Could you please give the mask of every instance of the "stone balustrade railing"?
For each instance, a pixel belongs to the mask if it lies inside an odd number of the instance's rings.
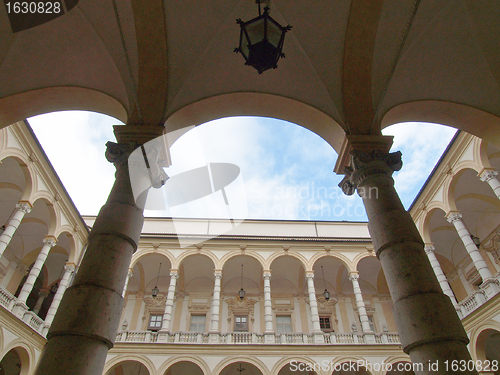
[[[117,334],[116,343],[176,343],[207,344],[215,341],[210,341],[210,334],[206,333],[186,332],[166,333],[162,333],[147,331],[122,331]],[[214,343],[223,344],[265,344],[264,334],[244,332],[233,332],[218,334],[218,339]],[[353,333],[324,333],[324,341],[326,345],[367,344],[374,344],[366,339],[365,334]],[[275,338],[271,343],[278,344],[285,344],[314,345],[313,334],[307,333],[282,333],[280,334],[271,334]],[[391,345],[392,344],[400,345],[400,341],[397,333],[388,333],[383,333],[375,334],[375,344]]]
[[[498,294],[500,294],[500,273],[497,273],[493,279],[489,279],[485,281],[479,286],[479,290],[476,291],[465,299],[460,302],[456,307],[457,312],[460,318],[463,319]]]

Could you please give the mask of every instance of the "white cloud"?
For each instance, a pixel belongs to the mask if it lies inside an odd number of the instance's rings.
[[[93,113],[78,111],[65,111],[52,113],[33,117],[28,120],[48,157],[73,201],[82,214],[96,214],[105,202],[111,189],[114,179],[114,166],[107,162],[104,156],[106,142],[115,140],[112,130],[112,125],[121,124],[118,120],[110,117]]]

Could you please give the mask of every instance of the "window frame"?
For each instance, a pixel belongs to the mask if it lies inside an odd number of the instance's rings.
[[[207,314],[192,314],[190,315],[189,326],[189,332],[193,332],[204,333],[206,329],[207,325],[206,322]],[[192,330],[192,328],[193,320],[192,322],[193,317],[203,317],[203,322],[201,322],[201,320],[198,322],[193,323],[196,324],[198,329],[200,324],[203,324],[203,330]]]
[[[147,330],[155,332],[161,330],[163,323],[163,314],[159,313],[151,313],[149,314],[148,325]],[[159,323],[159,327],[155,325],[153,327],[152,323]],[[153,318],[159,318],[159,320],[157,320],[153,321]]]
[[[249,332],[249,316],[248,314],[244,315],[240,314],[235,314],[234,317],[234,332]],[[242,318],[244,317],[245,319],[245,327],[243,328],[239,328],[238,330],[237,326],[238,322],[237,323],[238,318]]]

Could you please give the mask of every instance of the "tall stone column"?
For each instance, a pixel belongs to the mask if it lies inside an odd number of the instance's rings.
[[[392,173],[402,167],[401,153],[388,153],[379,151],[363,152],[358,149],[351,151],[351,167],[346,168],[346,175],[340,184],[346,194],[351,195],[356,191],[362,197],[369,221],[368,227],[377,256],[380,260],[393,302],[393,311],[403,349],[410,356],[412,363],[423,363],[424,370],[417,374],[478,374],[474,371],[446,372],[444,361],[470,361],[471,357],[467,349],[468,339],[463,327],[449,298],[443,293],[424,251],[424,244],[410,215],[404,208],[394,188]],[[439,371],[431,371],[427,364],[439,362]]]
[[[486,182],[489,184],[493,191],[496,196],[500,199],[500,181],[498,181],[497,176],[498,176],[498,172],[494,170],[486,170],[481,174],[480,179],[482,182]]]
[[[43,334],[46,335],[53,321],[55,315],[59,307],[62,298],[69,284],[71,276],[75,270],[75,265],[71,263],[67,263],[64,267],[64,273],[62,278],[59,283],[58,287],[46,316],[44,325]]]
[[[427,255],[434,272],[439,283],[443,291],[450,299],[455,308],[458,306],[455,296],[440,265],[440,264],[435,255],[435,247],[432,245],[426,245],[424,249]]]
[[[11,240],[25,215],[31,212],[32,208],[31,204],[27,202],[21,202],[16,205],[16,209],[9,222],[6,226],[3,232],[0,236],[0,258],[11,241]]]
[[[43,266],[48,256],[50,249],[56,245],[56,239],[51,236],[46,236],[43,241],[44,245],[41,250],[32,268],[31,269],[27,279],[23,286],[19,296],[18,300],[26,304],[27,299],[29,296],[40,273]]]
[[[210,333],[215,334],[219,333],[220,305],[221,288],[222,270],[216,270],[214,274],[215,278],[214,285],[213,296],[211,308]]]
[[[477,247],[472,240],[471,235],[462,219],[462,214],[455,212],[450,212],[447,216],[447,220],[454,225],[464,245],[466,250],[470,256],[472,260],[474,265],[481,277],[483,282],[493,277],[486,263],[480,253]]]
[[[358,279],[359,279],[359,274],[356,272],[349,272],[349,279],[352,283],[357,306],[361,324],[363,332],[373,332],[370,326],[368,316],[366,310]]]
[[[308,289],[309,301],[314,338],[315,343],[319,344],[324,343],[324,336],[320,326],[319,314],[318,311],[316,293],[314,282],[314,272],[306,272],[306,277]]]
[[[141,165],[131,165],[129,169],[128,157],[136,146],[132,143],[123,143],[119,144],[108,142],[106,154],[108,161],[113,162],[116,168],[115,182],[106,203],[99,212],[88,239],[88,247],[72,286],[66,290],[47,336],[48,341],[44,348],[35,371],[35,375],[76,374],[102,374],[108,350],[112,347],[116,336],[124,304],[122,293],[133,253],[136,251],[144,219],[143,212],[147,190],[135,201],[129,176],[134,167],[142,172]],[[139,182],[147,185],[149,178],[147,171],[136,174],[136,178],[143,178]]]
[[[161,332],[169,332],[171,323],[173,307],[174,300],[177,280],[179,275],[177,270],[170,270],[170,282],[168,290],[167,295],[166,303],[163,318],[162,327]]]
[[[265,318],[264,316],[265,326],[265,332],[264,332],[266,336],[265,341],[268,343],[272,341],[274,336],[273,321],[272,311],[271,290],[271,283],[270,285],[271,277],[271,271],[264,271],[263,275],[264,283],[264,310]]]
[[[125,296],[128,286],[129,281],[133,274],[133,270],[134,269],[130,268],[127,273],[127,276],[125,282],[124,289],[123,287],[122,297],[126,297]]]

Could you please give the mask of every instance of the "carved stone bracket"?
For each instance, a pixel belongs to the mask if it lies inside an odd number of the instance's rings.
[[[401,169],[402,165],[402,156],[401,152],[385,153],[378,151],[372,151],[371,153],[367,153],[357,150],[353,150],[351,153],[351,166],[345,167],[345,176],[339,185],[344,193],[347,195],[353,195],[355,191],[366,177],[378,174],[385,174],[390,176],[393,172]],[[361,191],[357,193],[361,195]]]
[[[230,323],[232,315],[244,314],[248,314],[250,319],[253,324],[254,320],[254,305],[258,302],[257,300],[249,299],[246,296],[242,299],[238,297],[233,298],[225,300],[228,305],[228,323]]]
[[[106,142],[106,149],[105,156],[109,163],[113,163],[117,167],[122,167],[128,165],[128,159],[130,155],[138,145],[132,143],[130,144],[125,144],[110,142]]]

